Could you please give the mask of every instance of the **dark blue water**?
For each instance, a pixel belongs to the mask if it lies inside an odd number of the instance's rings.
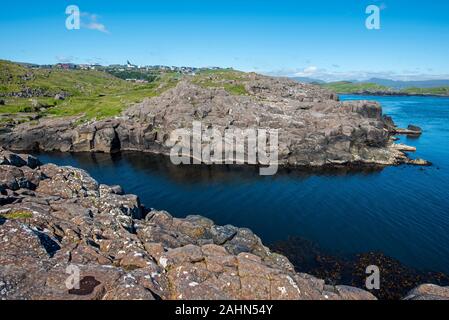
[[[219,224],[231,224],[241,227],[249,227],[263,239],[266,244],[296,236],[308,239],[329,251],[346,255],[371,251],[380,251],[412,267],[424,270],[440,271],[449,273],[449,99],[428,97],[376,97],[342,96],[343,100],[360,99],[378,100],[383,106],[385,113],[391,115],[398,124],[404,127],[411,123],[421,126],[424,130],[423,136],[418,139],[402,138],[403,142],[418,147],[417,156],[433,162],[434,166],[427,168],[404,166],[387,168],[381,171],[312,173],[297,171],[280,173],[273,177],[260,177],[256,169],[243,167],[234,168],[220,167],[174,167],[167,159],[158,156],[126,153],[117,156],[81,154],[53,154],[39,155],[42,161],[85,168],[101,183],[122,185],[127,192],[139,195],[146,206],[166,210],[179,217],[191,214],[199,214],[209,217]]]

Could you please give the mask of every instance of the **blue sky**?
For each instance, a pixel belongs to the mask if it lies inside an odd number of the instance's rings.
[[[137,65],[172,65],[232,67],[241,70],[288,76],[305,76],[329,80],[360,79],[376,76],[397,79],[416,79],[449,78],[449,0],[418,1],[414,0],[318,0],[312,1],[254,0],[166,0],[162,1],[146,0],[109,1],[81,0],[53,0],[29,1],[18,0],[11,2],[3,2],[0,11],[0,59],[39,63],[73,62],[77,63],[96,62],[103,64],[125,63],[128,59]],[[65,10],[68,5],[77,5],[83,13],[81,30],[66,30],[65,25],[66,16]],[[365,26],[365,9],[370,3],[382,7],[380,30],[368,30]]]

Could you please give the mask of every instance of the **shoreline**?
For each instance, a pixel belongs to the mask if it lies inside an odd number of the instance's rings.
[[[425,166],[432,166],[432,163],[424,159],[412,159],[407,155],[416,151],[416,148],[403,144],[399,144],[395,143],[396,137],[402,135],[417,137],[422,136],[422,131],[398,128],[394,125],[388,128],[390,138],[386,145],[381,148],[389,153],[389,158],[385,160],[367,160],[365,159],[344,161],[327,159],[325,163],[310,163],[306,164],[296,163],[290,163],[284,159],[275,163],[269,164],[278,166],[278,170],[294,170],[315,172],[331,170],[344,170],[383,169],[387,167],[404,165]],[[40,148],[31,149],[25,148],[16,148],[13,144],[5,149],[10,150],[11,152],[35,154],[52,152],[59,153],[88,153],[92,154],[99,153],[109,154],[130,153],[138,153],[158,155],[170,158],[170,154],[164,145],[155,143],[146,149],[134,148],[122,148],[108,151],[91,149],[92,150],[48,150]],[[242,166],[260,169],[267,166],[259,164],[239,163],[236,162],[232,164],[216,163],[210,164],[201,162],[199,165],[210,166]],[[190,158],[191,161],[196,160],[191,155]]]
[[[1,173],[14,172],[2,185],[2,208],[0,220],[0,245],[2,249],[0,272],[5,279],[24,277],[21,283],[27,283],[26,289],[12,288],[2,291],[2,297],[9,299],[83,299],[119,299],[208,300],[222,299],[285,300],[314,299],[318,300],[365,299],[374,300],[374,295],[360,289],[343,286],[327,286],[323,281],[309,275],[296,273],[293,266],[284,256],[271,252],[251,230],[232,226],[217,226],[209,219],[199,216],[189,216],[184,219],[175,218],[165,211],[145,210],[136,195],[126,195],[119,186],[109,186],[98,184],[86,171],[70,167],[60,167],[51,164],[43,165],[35,158],[28,155],[16,154],[2,151]],[[96,286],[92,288],[81,288],[81,292],[65,290],[64,266],[73,266],[80,269],[84,279],[95,279]],[[47,265],[45,272],[40,272],[34,268],[43,264]],[[6,233],[11,235],[5,243]]]
[[[28,122],[14,126],[5,126],[0,132],[0,142],[5,148],[18,151],[33,150],[75,152],[100,152],[111,153],[127,150],[167,154],[171,148],[178,141],[172,135],[174,131],[183,128],[191,128],[194,121],[214,126],[220,133],[226,130],[241,130],[251,128],[279,130],[278,155],[277,166],[318,167],[348,165],[357,167],[361,164],[374,165],[394,165],[405,163],[418,164],[407,158],[406,154],[395,145],[391,138],[396,128],[392,119],[383,115],[382,108],[377,102],[367,101],[338,101],[338,97],[330,91],[282,78],[273,78],[252,74],[239,74],[239,78],[247,93],[243,95],[230,93],[218,87],[203,87],[200,80],[183,79],[177,85],[158,96],[147,99],[140,103],[130,106],[117,117],[79,124],[79,117],[57,118],[42,118],[33,123]],[[242,141],[238,147],[245,147],[245,140]],[[52,139],[55,135],[59,139]]]
[[[190,264],[196,265],[200,260],[196,260],[199,258],[188,258],[186,261],[185,258],[180,259],[179,253],[183,257],[193,255],[193,256],[198,255],[200,251],[203,251],[202,255],[205,255],[204,249],[207,252],[212,249],[221,251],[220,258],[224,253],[223,249],[219,249],[219,247],[224,248],[228,253],[226,254],[234,254],[237,260],[242,259],[242,258],[247,259],[245,256],[249,257],[249,260],[250,261],[244,261],[241,263],[257,263],[252,268],[256,266],[265,270],[264,268],[268,268],[271,270],[279,270],[275,273],[282,272],[286,272],[286,277],[292,277],[292,279],[297,279],[296,274],[300,275],[301,280],[295,280],[297,286],[298,286],[306,292],[306,295],[309,294],[315,297],[314,299],[320,299],[318,292],[325,292],[321,298],[325,300],[329,299],[329,297],[333,297],[330,299],[371,299],[374,297],[369,295],[366,291],[361,290],[354,287],[339,286],[336,284],[331,285],[327,282],[306,274],[296,273],[298,272],[304,271],[304,269],[300,270],[300,268],[291,264],[289,260],[283,256],[275,254],[276,250],[272,251],[263,245],[260,239],[255,235],[248,229],[244,229],[238,228],[231,226],[224,226],[226,227],[217,226],[209,219],[198,216],[189,216],[183,219],[174,218],[167,213],[162,211],[157,211],[144,209],[139,203],[138,197],[131,195],[127,195],[119,196],[124,193],[122,192],[120,187],[109,187],[104,185],[100,185],[88,175],[88,173],[82,170],[71,167],[60,167],[53,165],[49,164],[45,165],[37,164],[39,163],[37,159],[29,156],[13,154],[6,152],[2,152],[3,160],[3,164],[0,169],[4,169],[5,159],[10,159],[16,164],[24,165],[25,164],[18,159],[26,160],[27,164],[28,165],[22,166],[15,167],[25,171],[29,173],[28,166],[29,165],[36,168],[31,170],[42,170],[47,176],[51,171],[54,176],[50,175],[41,182],[41,183],[45,184],[45,188],[50,188],[50,193],[52,197],[61,192],[62,190],[65,194],[66,191],[64,191],[66,187],[74,188],[65,183],[76,183],[74,184],[81,183],[85,189],[87,185],[92,186],[98,185],[100,192],[100,198],[97,199],[101,202],[104,201],[108,203],[113,199],[112,203],[116,203],[120,206],[125,205],[126,211],[130,214],[133,221],[134,228],[137,228],[137,235],[140,236],[139,231],[141,227],[138,227],[140,224],[150,222],[150,225],[149,225],[143,229],[150,227],[151,232],[155,232],[157,230],[156,234],[159,232],[163,232],[160,236],[156,235],[154,239],[155,234],[145,234],[145,238],[149,236],[152,240],[150,241],[151,245],[145,245],[142,252],[142,249],[137,250],[137,248],[133,249],[131,253],[132,257],[128,257],[126,254],[127,249],[123,249],[123,244],[130,240],[123,241],[134,233],[129,234],[125,237],[121,236],[117,239],[116,246],[118,243],[122,243],[120,246],[126,255],[121,258],[120,257],[117,263],[122,268],[131,268],[128,270],[136,270],[147,269],[147,264],[152,260],[141,259],[140,258],[149,254],[157,255],[152,259],[157,262],[157,266],[153,266],[156,268],[158,267],[166,270],[159,270],[159,274],[164,275],[162,274],[168,273],[175,268],[177,263],[181,263],[181,265],[187,267],[185,264],[188,260]],[[14,208],[14,204],[10,204],[2,207],[2,216],[0,226],[0,234],[7,223],[11,223],[14,224],[10,227],[15,229],[20,225],[31,227],[36,222],[38,226],[43,222],[37,222],[40,220],[37,216],[35,217],[28,217],[25,223],[21,222],[17,220],[9,220],[7,217],[5,221],[5,214],[7,215],[9,211],[5,211],[9,208]],[[181,236],[181,238],[190,239],[183,243],[174,244],[171,239],[168,243],[166,236],[162,236],[166,231],[161,231],[166,229],[167,227],[170,232],[180,232],[178,237]],[[61,235],[57,236],[48,234],[50,232],[51,228],[47,231],[47,235],[53,240],[50,240],[57,243],[59,247],[53,254],[54,257],[61,254],[57,252],[64,251],[65,247],[64,242],[64,238],[68,235],[62,236],[61,240]],[[198,232],[200,232],[200,237],[203,237],[204,228],[210,228],[215,231],[212,232],[212,242],[195,240],[198,236]],[[107,238],[101,237],[96,240],[94,239],[90,240],[98,243],[99,248],[105,247],[103,243]],[[61,185],[61,178],[60,173],[64,176],[75,174],[72,176],[73,182],[71,179]],[[39,192],[35,194],[35,198],[39,194],[43,192],[49,192],[45,189],[41,189],[40,183],[37,183],[37,187],[36,191],[31,191],[32,193]],[[22,194],[25,198],[23,199],[29,199],[25,202],[29,205],[34,202],[33,197],[29,198],[28,192]],[[301,297],[296,295],[288,297],[283,297],[281,296],[273,299],[282,299],[286,298],[301,299]],[[96,196],[94,191],[96,187],[93,189],[88,189],[93,187],[88,187],[87,192],[91,194],[89,197]],[[107,258],[103,257],[103,258],[97,257],[99,258],[94,258],[98,261],[103,260],[102,265],[111,263],[107,262]],[[115,220],[117,218],[122,219],[126,216],[125,214],[122,218],[118,218],[124,213],[118,213],[119,215],[114,218],[115,214],[114,214],[107,219],[111,219]],[[102,277],[101,272],[98,270],[94,271],[90,271],[98,278]],[[210,292],[208,291],[202,294],[207,295],[202,297],[205,299],[213,299],[213,296],[209,296]],[[79,195],[72,199],[74,200],[77,199],[75,203],[80,201],[84,202],[83,197],[79,198]],[[256,274],[252,273],[256,270],[248,271],[250,277],[256,277]],[[185,296],[189,294],[188,290],[180,294],[187,299],[190,299]],[[332,268],[325,270],[324,276],[328,273],[333,273]],[[59,255],[57,259],[58,263],[64,262]],[[51,216],[46,215],[45,220],[52,220]],[[78,254],[84,255],[88,252],[87,249],[83,249],[85,253],[76,253]],[[176,264],[169,268],[167,268],[167,264],[172,263]],[[159,292],[155,293],[159,296],[164,295],[164,292]],[[157,245],[154,240],[155,239],[160,239],[156,241],[163,241]],[[258,299],[258,295],[254,296],[249,296],[253,299]],[[177,284],[176,279],[169,279],[166,281],[173,281]],[[18,203],[17,205],[23,208],[23,204]],[[126,197],[122,200],[116,201],[121,197]],[[108,205],[108,210],[112,209],[111,205]],[[174,222],[177,226],[174,230],[173,228]],[[58,295],[60,294],[64,296],[64,293],[59,291]],[[169,296],[173,298],[171,294],[164,296],[168,298]],[[100,249],[99,252],[94,255],[102,254]],[[317,280],[320,285],[316,288]],[[272,296],[267,296],[266,298],[272,299]],[[41,202],[41,199],[35,203],[37,204]],[[139,255],[135,255],[134,251],[139,253]],[[73,198],[72,197],[68,197],[67,201]],[[195,246],[201,250],[199,251],[198,249],[194,249]],[[206,253],[206,260],[212,258],[208,258]],[[251,280],[257,282],[256,278]],[[402,298],[405,297],[405,290]],[[68,297],[74,298],[75,297],[69,295]],[[131,200],[131,204],[129,201],[131,199],[137,199],[135,200]],[[96,247],[92,247],[89,251],[90,251]],[[111,200],[107,198],[112,196]],[[123,212],[122,208],[119,212]],[[292,286],[292,290],[296,289]],[[250,294],[258,294],[254,292]],[[234,298],[242,298],[237,296]],[[58,207],[62,206],[59,203]],[[0,254],[0,261],[2,258]],[[130,205],[135,208],[129,207]],[[50,178],[50,181],[46,180]],[[104,194],[102,197],[102,191]],[[53,219],[57,219],[54,216]],[[158,227],[155,230],[154,227]],[[271,248],[274,245],[270,245]],[[118,248],[113,250],[119,250]],[[309,280],[312,281],[309,284]],[[138,201],[134,203],[133,201]],[[94,253],[91,252],[90,255]],[[239,267],[237,265],[237,270]],[[270,273],[274,271],[269,271]],[[185,288],[181,290],[186,290]],[[182,229],[179,228],[182,226]],[[59,200],[59,202],[63,199]],[[268,270],[264,271],[268,272]],[[107,230],[104,231],[108,232]],[[123,234],[126,235],[127,233]],[[129,259],[131,260],[124,260]],[[218,269],[222,270],[221,268]]]
[[[77,265],[101,283],[112,281],[105,278],[104,267],[110,264],[111,272],[120,274],[124,270],[142,278],[143,271],[149,268],[158,274],[157,284],[170,283],[164,290],[155,288],[155,282],[148,283],[134,282],[134,288],[146,287],[152,293],[145,298],[158,296],[167,299],[191,299],[195,298],[210,299],[222,298],[241,299],[244,292],[251,299],[303,299],[307,297],[314,299],[374,299],[368,292],[353,287],[330,285],[310,275],[298,273],[288,259],[272,251],[263,245],[260,239],[249,230],[230,226],[217,226],[209,219],[199,216],[189,216],[183,219],[174,218],[166,212],[143,209],[137,196],[124,194],[120,187],[101,185],[90,177],[86,171],[70,167],[60,167],[50,164],[42,166],[36,158],[3,151],[1,169],[13,170],[17,176],[20,170],[32,179],[28,183],[20,182],[26,187],[32,183],[37,187],[25,192],[18,188],[6,197],[21,197],[20,202],[3,205],[0,229],[15,230],[31,228],[46,237],[51,246],[44,249],[51,256],[41,258],[48,264],[66,264],[71,261],[87,261],[89,265]],[[232,278],[232,272],[227,273],[227,268],[236,268],[240,275],[239,290],[230,292],[223,291],[210,282],[186,280],[175,276],[171,271],[186,268],[188,274],[201,267],[203,259],[207,262],[203,272]],[[73,236],[74,224],[61,234],[52,226],[62,222],[70,225],[68,218],[72,215],[79,215],[81,207],[107,211],[89,214],[96,227],[104,235],[91,239],[79,223],[81,242],[74,249],[65,239]],[[42,296],[34,296],[30,299],[40,299],[44,296],[52,298],[91,298],[100,294],[94,290],[88,294],[79,296],[68,294],[59,285],[55,288],[40,289]],[[21,252],[6,246],[4,250],[10,262],[22,263],[29,277],[39,277],[30,282],[36,286],[41,276],[33,273],[31,265],[27,266],[25,256],[11,258]],[[270,281],[281,281],[286,288],[287,296],[283,292],[264,296],[262,287],[268,285],[263,274],[270,274]],[[102,298],[106,299],[127,290],[115,281],[107,286],[103,285]],[[55,216],[43,210],[42,193],[50,197],[48,201],[54,202],[60,213]],[[29,210],[30,204],[34,208],[24,220],[7,218],[12,211]],[[30,247],[36,241],[23,234],[19,237],[27,237],[26,244],[19,238],[17,245],[30,254]],[[129,225],[118,233],[116,240],[111,239],[110,228],[117,223]],[[255,291],[245,289],[243,277],[249,277],[254,285],[259,288]],[[61,216],[72,201],[80,208],[75,211],[71,209]],[[55,277],[52,267],[42,277]],[[419,288],[411,296],[422,296],[424,291]],[[96,216],[103,221],[109,221],[107,225],[95,223]],[[86,194],[72,193],[80,187]],[[72,258],[68,261],[64,257],[67,250]],[[36,177],[37,172],[43,173],[45,177]],[[215,265],[211,271],[209,267],[213,261]],[[179,235],[171,239],[173,232]],[[133,250],[128,249],[130,240]],[[297,287],[302,294],[298,295]],[[83,249],[79,251],[82,243]],[[42,230],[50,222],[49,226]]]
[[[394,163],[370,162],[362,161],[358,161],[337,163],[337,162],[320,165],[302,165],[280,164],[275,176],[281,174],[295,172],[309,174],[320,174],[346,172],[354,173],[365,172],[374,172],[381,171],[389,167],[408,166],[432,167],[434,163],[421,159],[410,159],[406,153],[415,152],[411,147],[401,144],[395,144],[391,146],[391,150],[400,153],[396,159],[402,160]],[[157,152],[146,150],[120,150],[112,153],[108,153],[93,151],[88,152],[84,151],[77,152],[69,151],[65,152],[61,151],[31,150],[17,150],[12,148],[7,150],[16,153],[23,153],[32,155],[37,157],[42,154],[69,154],[104,155],[138,154],[160,156],[168,160],[170,156],[166,153],[162,152]],[[241,168],[244,170],[249,169],[259,170],[265,166],[258,164],[239,163],[227,164],[222,163],[218,164],[201,163],[188,165],[182,164],[177,166],[181,167],[186,166],[191,166],[211,168],[230,168],[234,169]]]

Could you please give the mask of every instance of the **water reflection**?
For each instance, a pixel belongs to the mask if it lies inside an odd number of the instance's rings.
[[[226,183],[232,183],[250,181],[254,181],[254,179],[271,180],[283,179],[287,177],[301,181],[316,176],[338,177],[376,174],[381,172],[384,168],[380,166],[366,166],[360,167],[348,166],[321,168],[279,168],[278,173],[273,176],[260,176],[258,166],[240,165],[173,165],[168,157],[163,155],[145,154],[134,152],[123,152],[114,154],[94,153],[81,153],[71,154],[57,153],[35,154],[36,156],[43,157],[58,158],[62,161],[72,158],[82,167],[101,167],[103,166],[120,168],[122,163],[125,162],[138,172],[157,174],[169,179],[177,183],[190,185],[195,184]]]

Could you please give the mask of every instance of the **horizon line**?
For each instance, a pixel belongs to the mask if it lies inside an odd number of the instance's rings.
[[[348,71],[332,72],[325,69],[319,69],[315,67],[308,67],[301,69],[270,71],[259,70],[256,67],[251,70],[240,70],[231,66],[224,67],[218,66],[196,66],[182,65],[156,64],[132,65],[138,68],[158,67],[181,68],[204,69],[230,69],[242,72],[252,72],[273,77],[296,78],[306,79],[312,81],[329,83],[336,82],[367,82],[370,80],[385,80],[397,82],[419,82],[442,81],[449,81],[449,75],[425,74],[427,73],[405,74],[397,73],[390,71]],[[71,61],[61,61],[53,63],[43,63],[19,61],[11,60],[7,58],[0,58],[0,61],[5,61],[18,64],[42,66],[70,65],[83,66],[82,65],[107,67],[116,66],[127,66],[128,63],[121,64],[117,63],[86,62],[82,63]],[[315,72],[307,73],[306,70],[314,68]],[[128,62],[130,59],[124,59]]]

